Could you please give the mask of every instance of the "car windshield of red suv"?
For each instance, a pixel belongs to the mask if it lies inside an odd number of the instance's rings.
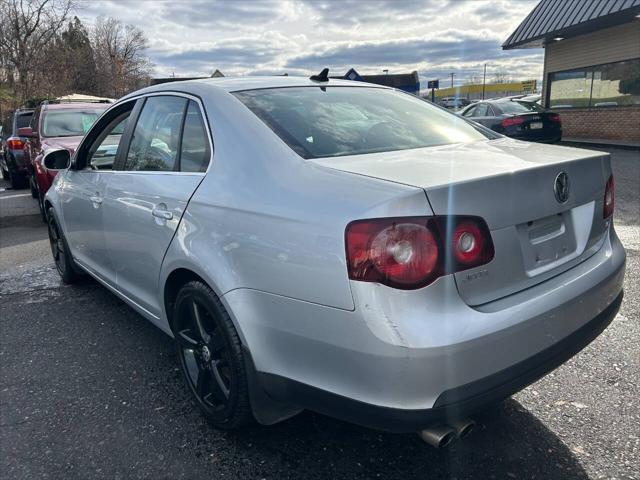
[[[56,137],[83,136],[90,128],[103,111],[103,109],[77,109],[79,110],[63,109],[65,110],[51,111],[45,113],[43,121],[43,128],[42,135],[45,137]]]

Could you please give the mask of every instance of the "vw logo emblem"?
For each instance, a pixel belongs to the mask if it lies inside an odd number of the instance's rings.
[[[556,177],[554,183],[554,192],[556,200],[560,203],[566,203],[569,197],[569,181],[568,174],[562,170]]]
[[[211,355],[210,351],[207,346],[203,346],[202,349],[201,354],[202,352],[202,358],[205,363],[207,363],[211,361]]]

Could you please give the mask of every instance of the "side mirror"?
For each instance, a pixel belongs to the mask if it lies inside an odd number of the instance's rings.
[[[31,127],[21,127],[23,128],[18,128],[17,133],[18,137],[24,137],[31,138],[35,137],[35,135]]]
[[[71,156],[70,152],[66,149],[57,149],[53,150],[46,152],[43,158],[43,163],[46,169],[55,171],[67,169],[71,164]]]

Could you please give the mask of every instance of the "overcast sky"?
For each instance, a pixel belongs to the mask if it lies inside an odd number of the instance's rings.
[[[329,66],[332,74],[343,74],[351,65],[361,73],[377,73],[386,68],[392,73],[418,70],[424,87],[428,79],[440,78],[447,87],[450,81],[449,72],[456,72],[456,85],[473,76],[482,76],[483,63],[488,63],[488,79],[497,71],[502,71],[516,79],[539,79],[542,74],[543,49],[502,51],[501,44],[532,9],[539,0],[266,0],[260,1],[204,0],[121,0],[105,1],[86,2],[79,15],[85,22],[92,23],[97,15],[111,16],[142,28],[148,37],[150,46],[148,53],[155,65],[154,76],[192,76],[209,75],[217,68],[227,75],[278,74],[308,74]]]

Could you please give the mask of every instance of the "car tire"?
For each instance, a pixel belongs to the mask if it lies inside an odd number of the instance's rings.
[[[48,213],[45,206],[44,201],[44,197],[42,196],[38,188],[37,195],[38,206],[43,223],[48,224]]]
[[[17,190],[17,189],[21,189],[25,187],[25,179],[23,175],[17,174],[13,172],[9,171],[9,180],[11,184],[12,189]]]
[[[55,265],[58,272],[64,284],[73,284],[80,276],[77,267],[71,255],[65,238],[58,224],[54,213],[53,208],[49,208],[47,218],[48,232],[50,245]]]
[[[182,374],[197,404],[211,425],[221,430],[232,430],[254,422],[249,397],[249,390],[242,346],[240,339],[231,319],[218,297],[207,285],[199,281],[191,281],[183,286],[178,293],[173,307],[172,324]]]
[[[37,187],[35,186],[35,182],[32,176],[30,176],[28,182],[29,182],[29,186],[31,193],[32,198],[37,199],[39,199],[39,193]]]

